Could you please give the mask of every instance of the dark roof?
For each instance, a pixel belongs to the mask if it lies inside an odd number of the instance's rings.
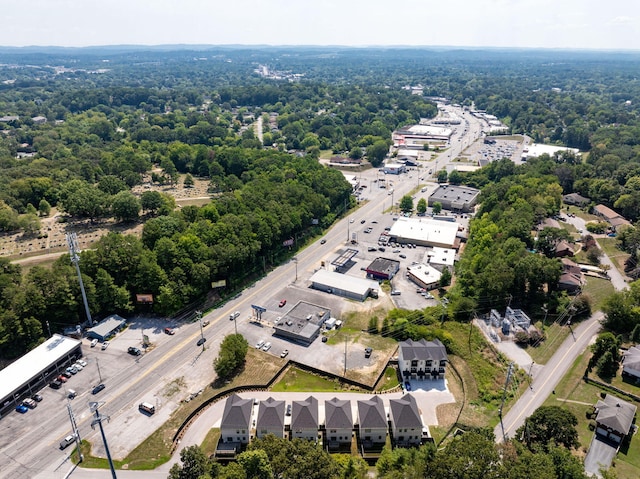
[[[387,423],[386,416],[382,400],[379,396],[375,396],[368,400],[359,400],[357,403],[359,424],[360,428],[387,428]]]
[[[395,428],[422,428],[422,422],[415,398],[410,394],[406,394],[400,399],[389,399],[390,409],[390,417]]]
[[[344,429],[353,428],[353,422],[352,418],[351,405],[349,400],[340,400],[334,397],[330,400],[325,402],[325,425],[326,429]]]
[[[378,257],[367,267],[367,272],[381,273],[389,276],[393,276],[399,269],[400,262],[396,260],[386,258]]]
[[[601,425],[605,426],[615,431],[626,435],[630,431],[637,408],[636,406],[611,395],[607,394],[603,400],[599,400],[595,406],[597,410],[596,422]]]
[[[292,417],[291,426],[292,430],[311,429],[318,429],[319,422],[318,419],[318,401],[315,397],[311,396],[303,401],[293,401],[292,408]]]
[[[470,187],[455,185],[440,185],[429,197],[429,204],[432,204],[433,201],[450,200],[454,199],[463,200],[466,202],[471,202],[475,200],[481,191]]]
[[[433,360],[438,361],[443,360],[447,360],[446,347],[437,339],[430,341],[423,339],[416,341],[409,339],[398,343],[402,353],[402,358],[405,360]]]
[[[252,399],[242,399],[237,394],[233,394],[226,401],[221,423],[221,429],[249,429],[251,416],[252,404]]]
[[[267,429],[280,428],[284,429],[284,422],[285,402],[281,400],[276,400],[270,396],[267,400],[260,401],[258,415],[256,423],[256,429]]]

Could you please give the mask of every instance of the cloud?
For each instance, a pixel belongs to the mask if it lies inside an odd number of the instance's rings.
[[[626,16],[618,16],[611,19],[607,22],[607,26],[632,25],[636,23],[636,19],[632,17]]]

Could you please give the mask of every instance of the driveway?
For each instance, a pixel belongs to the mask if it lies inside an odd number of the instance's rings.
[[[599,470],[601,468],[608,469],[616,455],[618,445],[608,441],[603,440],[600,436],[594,434],[588,453],[584,461],[585,472],[589,475],[599,477],[601,477]]]

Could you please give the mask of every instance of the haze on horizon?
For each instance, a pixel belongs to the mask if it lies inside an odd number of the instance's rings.
[[[156,45],[177,44],[212,45],[242,44],[247,45],[329,45],[362,46],[380,45],[541,48],[640,50],[640,3],[627,0],[611,0],[605,3],[595,0],[451,0],[397,2],[388,0],[327,0],[321,3],[287,0],[235,0],[227,2],[200,0],[41,0],[1,0],[0,46],[49,46]]]

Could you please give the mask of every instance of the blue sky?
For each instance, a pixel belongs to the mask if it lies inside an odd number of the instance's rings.
[[[0,46],[45,45],[78,46],[128,44],[257,44],[280,45],[426,45],[611,49],[640,49],[640,2],[633,0],[326,0],[319,1],[291,0],[0,0]]]

